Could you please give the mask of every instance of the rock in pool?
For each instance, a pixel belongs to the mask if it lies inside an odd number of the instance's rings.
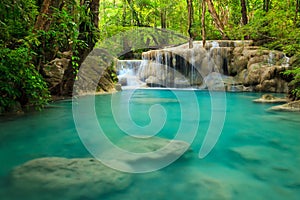
[[[287,99],[285,98],[279,98],[274,96],[270,94],[263,94],[261,98],[253,100],[253,102],[260,103],[286,103],[287,101]]]
[[[281,105],[271,107],[270,110],[275,111],[279,111],[294,112],[300,112],[300,100],[291,102]]]
[[[107,167],[94,158],[82,158],[70,159],[58,157],[47,157],[31,160],[13,169],[10,175],[10,186],[13,191],[18,191],[13,194],[18,200],[18,196],[23,199],[66,199],[70,200],[75,199],[91,199],[98,198],[102,195],[122,190],[128,187],[131,183],[131,175],[117,171]]]

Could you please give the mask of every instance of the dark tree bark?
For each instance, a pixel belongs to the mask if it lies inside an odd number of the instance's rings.
[[[270,7],[270,0],[264,0],[263,3],[263,10],[267,12],[269,11]]]
[[[204,0],[207,2],[208,8],[209,11],[213,19],[217,29],[218,29],[224,39],[228,39],[227,34],[226,36],[224,25],[221,21],[217,13],[213,4],[212,0]]]
[[[202,16],[201,20],[202,28],[202,40],[203,48],[205,48],[206,40],[206,34],[205,21],[206,5],[206,1],[204,0],[202,0]]]
[[[193,19],[193,4],[192,0],[187,0],[188,16],[188,26],[189,42],[189,48],[193,48],[193,35],[192,31]]]
[[[166,21],[166,9],[164,8],[161,12],[161,27],[162,29],[166,29],[167,28]]]
[[[242,20],[243,25],[244,25],[248,24],[247,9],[246,4],[246,0],[241,0],[241,6]],[[249,39],[249,36],[244,36],[244,39],[247,39],[245,40]]]
[[[241,0],[241,6],[242,10],[241,8],[242,15],[242,19],[243,25],[244,25],[248,24],[247,9],[246,4],[246,0]]]
[[[34,29],[35,31],[40,30],[48,31],[51,24],[51,18],[50,18],[53,12],[53,8],[62,8],[64,1],[62,0],[44,0],[42,4],[41,5],[41,9],[34,26]]]
[[[294,22],[294,26],[297,26],[298,17],[299,9],[299,2],[300,0],[296,0],[296,6],[295,13]]]

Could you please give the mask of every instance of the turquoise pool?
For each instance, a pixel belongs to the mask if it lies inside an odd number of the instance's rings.
[[[300,195],[300,113],[272,112],[267,109],[276,104],[259,104],[251,102],[262,95],[257,93],[227,93],[221,107],[212,107],[212,93],[205,91],[179,90],[175,93],[169,90],[150,90],[142,89],[133,91],[125,91],[112,95],[101,95],[95,96],[95,111],[98,122],[108,138],[114,143],[116,143],[129,136],[117,126],[122,122],[115,120],[121,120],[130,116],[138,130],[151,122],[155,118],[161,120],[165,117],[165,122],[155,136],[172,140],[183,122],[187,136],[197,128],[195,138],[192,139],[191,150],[182,158],[162,169],[148,173],[130,174],[131,183],[121,190],[87,198],[77,195],[75,190],[69,198],[65,195],[53,194],[52,198],[59,199],[103,199],[107,200],[128,199],[136,200],[141,199],[188,199],[192,200],[205,199],[270,199],[274,200],[289,199],[298,199]],[[17,194],[21,191],[11,188],[10,174],[13,169],[27,161],[37,158],[48,157],[85,158],[92,157],[80,139],[75,126],[72,111],[72,100],[66,100],[54,103],[41,112],[35,112],[17,117],[0,117],[0,178],[1,176],[0,199],[52,199],[43,191],[35,190],[34,194],[26,193]],[[210,153],[201,160],[198,155],[208,129],[214,117],[213,112],[225,113],[224,126],[216,144]],[[160,113],[149,116],[149,110],[152,106],[158,104],[164,108],[164,116]],[[136,131],[135,136],[152,136],[148,129],[148,132]],[[89,112],[81,114],[81,123],[85,123],[84,119],[89,120]],[[188,104],[191,99],[191,93],[196,99],[198,104]],[[128,106],[129,110],[128,114],[116,109],[121,109]],[[125,130],[133,130],[124,121]],[[193,111],[199,112],[199,121],[197,117]],[[130,99],[122,98],[130,93]],[[83,101],[90,97],[81,97]],[[182,100],[178,101],[178,94]],[[183,116],[181,112],[188,112]],[[110,109],[112,104],[115,110]],[[125,143],[122,148],[127,148]],[[222,116],[219,120],[222,124]],[[185,140],[184,136],[179,138]]]

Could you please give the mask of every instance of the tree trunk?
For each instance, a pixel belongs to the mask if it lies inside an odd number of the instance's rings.
[[[296,0],[296,6],[295,13],[294,22],[294,26],[297,26],[298,17],[299,9],[299,0]]]
[[[141,25],[138,15],[138,14],[135,9],[134,9],[132,0],[127,0],[129,6],[132,12],[133,18],[135,19],[136,23],[136,25],[140,27]]]
[[[202,40],[203,48],[205,48],[206,40],[206,36],[205,21],[206,5],[206,4],[205,0],[202,0],[202,16],[201,20],[202,28]]]
[[[166,29],[166,10],[164,7],[163,10],[161,12],[161,27],[162,29]]]
[[[127,7],[126,0],[123,0],[123,6],[122,21],[122,26],[126,26],[126,9]]]
[[[270,0],[264,0],[263,3],[264,8],[263,6],[263,8],[265,12],[268,12],[270,7]]]
[[[78,39],[85,41],[87,44],[87,48],[80,48],[79,47],[77,56],[80,58],[79,61],[79,67],[88,55],[93,49],[95,45],[96,41],[95,39],[97,36],[95,35],[99,29],[98,25],[99,21],[99,4],[100,0],[81,0],[81,5],[87,5],[86,10],[86,12],[90,12],[91,19],[90,20],[93,25],[94,26],[86,26],[86,22],[82,22],[79,26],[79,35]],[[76,75],[75,70],[72,65],[72,62],[70,62],[68,68],[65,72],[64,75],[60,93],[62,95],[72,95],[74,80],[75,82]],[[88,33],[90,34],[85,34]]]
[[[189,42],[189,48],[193,48],[193,35],[192,31],[193,19],[193,4],[192,0],[187,0],[188,16],[188,26]]]
[[[249,24],[248,23],[247,10],[246,4],[246,0],[241,0],[241,6],[242,20],[243,25]],[[246,40],[249,39],[249,36],[244,36],[245,41]]]
[[[209,11],[213,19],[217,29],[219,30],[221,34],[224,39],[228,39],[227,34],[226,36],[224,25],[221,21],[214,7],[212,0],[204,0],[207,2],[208,8]]]
[[[63,0],[44,0],[42,4],[41,5],[41,9],[34,26],[34,31],[41,30],[48,31],[51,24],[51,19],[49,18],[53,12],[53,8],[60,8],[63,6],[64,2]]]
[[[247,9],[246,4],[246,0],[241,0],[241,5],[242,11],[241,9],[242,15],[242,19],[243,25],[244,25],[248,24]]]

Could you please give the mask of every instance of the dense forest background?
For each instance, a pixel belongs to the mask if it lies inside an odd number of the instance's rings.
[[[289,56],[299,58],[300,38],[299,0],[161,0],[2,0],[0,4],[0,54],[1,58],[0,67],[0,113],[12,110],[16,107],[33,106],[40,108],[50,100],[51,95],[71,95],[74,81],[80,65],[88,54],[98,43],[119,33],[139,27],[149,27],[172,30],[188,37],[192,40],[208,40],[225,39],[238,40],[249,39],[254,40],[255,44],[266,48],[283,51]],[[62,82],[56,85],[50,85],[47,79],[49,72],[47,68],[56,59],[69,61],[63,68]],[[285,73],[295,77],[291,84],[292,94],[300,96],[299,84],[300,80],[300,64],[298,60],[298,65]]]

